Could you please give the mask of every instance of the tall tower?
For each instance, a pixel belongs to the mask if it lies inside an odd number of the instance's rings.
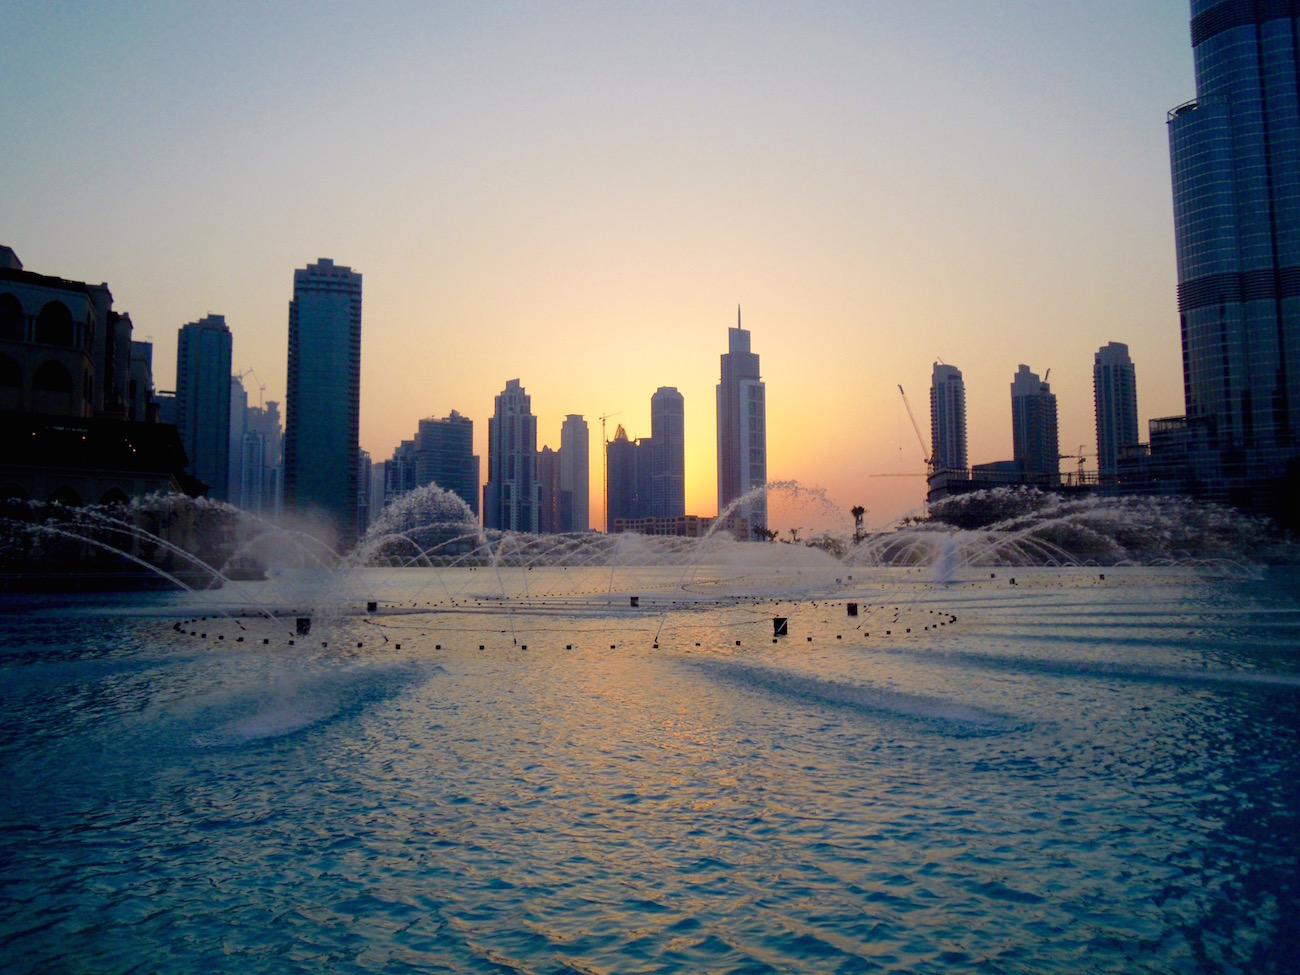
[[[660,518],[674,518],[685,515],[684,464],[684,397],[675,387],[660,387],[653,395],[651,401],[651,515]]]
[[[728,341],[729,352],[721,355],[721,379],[716,389],[717,413],[718,503],[719,515],[734,501],[750,491],[767,483],[765,420],[765,388],[760,376],[759,355],[750,351],[750,333],[741,327],[740,309],[738,305],[737,326],[729,330]],[[736,514],[749,519],[751,526],[767,526],[767,498],[761,492],[756,499],[745,504]]]
[[[1021,469],[1026,475],[1045,477],[1048,485],[1059,484],[1059,446],[1056,396],[1051,393],[1049,384],[1043,381],[1024,364],[1020,364],[1011,386],[1014,458],[1021,465]]]
[[[560,530],[564,532],[586,532],[590,529],[589,496],[590,461],[589,456],[589,431],[587,423],[581,415],[567,415],[561,429],[561,445],[559,453],[560,519]]]
[[[536,533],[539,529],[540,490],[537,478],[536,418],[531,414],[531,401],[517,378],[508,381],[503,392],[495,397],[495,411],[489,422],[489,447],[488,480],[484,488],[483,523],[485,528],[507,531]]]
[[[1178,272],[1178,291],[1187,420],[1202,430],[1209,448],[1209,476],[1224,478],[1228,490],[1250,489],[1264,479],[1278,476],[1299,452],[1297,430],[1300,423],[1300,94],[1298,90],[1300,17],[1294,4],[1240,0],[1191,0],[1191,33],[1196,79],[1196,98],[1170,111],[1168,118]]]
[[[336,532],[340,551],[347,551],[355,541],[358,532],[360,353],[362,290],[362,275],[325,258],[294,272],[294,295],[289,308],[288,372],[284,450],[284,504],[287,509],[325,516]]]
[[[934,363],[930,393],[932,458],[934,469],[966,470],[968,466],[966,412],[964,381],[959,369],[950,365]]]
[[[1098,474],[1104,478],[1114,478],[1117,473],[1117,465],[1120,448],[1137,443],[1139,438],[1135,372],[1126,343],[1109,342],[1094,355],[1094,390],[1097,442]]]
[[[189,473],[209,485],[211,497],[220,500],[228,499],[229,450],[230,446],[232,338],[223,316],[210,314],[204,318],[185,325],[179,330],[176,377],[176,424],[190,464]]]

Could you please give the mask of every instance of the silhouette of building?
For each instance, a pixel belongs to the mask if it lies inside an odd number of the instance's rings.
[[[613,439],[606,444],[607,499],[606,532],[616,532],[618,522],[649,517],[649,451],[641,441],[635,441],[630,438],[622,424],[618,424]]]
[[[559,452],[558,488],[559,492],[558,517],[558,530],[562,532],[584,532],[590,530],[589,497],[589,431],[587,423],[581,415],[569,414],[561,427],[561,446]]]
[[[1183,489],[1254,508],[1276,508],[1281,500],[1279,479],[1300,454],[1300,146],[1300,59],[1295,38],[1300,31],[1300,12],[1288,3],[1193,0],[1191,28],[1197,98],[1173,109],[1168,115],[1186,417],[1161,420],[1161,437],[1152,429],[1151,460],[1158,468],[1161,439],[1186,458]]]
[[[384,506],[389,505],[397,498],[419,487],[417,474],[418,470],[418,455],[415,440],[403,440],[395,450],[391,459],[384,464]]]
[[[284,504],[287,509],[321,516],[333,526],[341,552],[352,547],[358,531],[359,463],[360,346],[362,315],[362,275],[325,258],[294,272],[294,295],[289,308],[288,372],[284,453]]]
[[[419,422],[415,440],[416,484],[422,486],[433,484],[458,496],[469,508],[477,519],[479,515],[479,492],[480,460],[473,452],[473,421],[454,410],[446,418],[425,418]]]
[[[483,521],[485,529],[536,533],[539,529],[540,492],[537,477],[536,418],[531,414],[530,399],[517,378],[508,381],[502,393],[496,396],[494,413],[489,422],[489,453],[488,480],[484,488]]]
[[[1114,479],[1118,472],[1118,460],[1123,450],[1139,442],[1139,428],[1136,393],[1135,371],[1126,343],[1110,342],[1098,350],[1094,358],[1094,394],[1096,423],[1098,476],[1103,479]]]
[[[750,333],[740,326],[740,311],[738,307],[737,326],[728,331],[728,352],[721,355],[721,378],[716,390],[717,411],[718,506],[720,515],[736,500],[767,483],[765,420],[765,388],[760,376],[759,356],[750,350]],[[767,528],[767,501],[765,492],[760,492],[757,497],[743,505],[735,514],[747,520],[753,527]]]
[[[538,515],[538,531],[546,534],[557,533],[563,530],[561,524],[560,454],[548,445],[543,447],[537,454],[537,476],[539,496]]]
[[[674,519],[685,516],[684,443],[684,397],[675,387],[660,387],[651,397],[650,480],[651,487],[650,516],[662,519]]]
[[[934,363],[930,393],[932,460],[934,469],[947,469],[964,470],[968,467],[966,410],[964,382],[960,370],[952,365]]]
[[[107,284],[95,285],[27,271],[11,248],[0,245],[0,432],[4,441],[0,456],[0,498],[63,502],[70,505],[122,499],[162,491],[199,490],[185,472],[186,456],[174,426],[158,423],[151,371],[152,345],[133,341],[130,316],[112,310],[112,296]]]
[[[179,329],[176,374],[176,423],[190,463],[189,472],[209,487],[208,495],[221,501],[229,498],[232,336],[222,315],[210,315],[185,325]]]
[[[1014,460],[1025,475],[1046,475],[1045,484],[1052,485],[1059,483],[1059,448],[1056,397],[1051,393],[1049,384],[1043,381],[1024,364],[1020,364],[1011,384]]]

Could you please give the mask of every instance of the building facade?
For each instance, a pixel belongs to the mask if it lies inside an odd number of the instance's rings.
[[[221,500],[229,499],[232,337],[223,315],[208,315],[179,329],[176,374],[176,423],[190,463],[189,473],[209,486],[209,497]]]
[[[651,485],[650,516],[662,519],[673,519],[685,516],[684,439],[684,397],[675,387],[660,387],[651,397],[651,453],[650,476]]]
[[[1095,353],[1093,374],[1097,441],[1097,454],[1098,474],[1101,479],[1114,479],[1118,472],[1118,459],[1125,448],[1138,444],[1139,436],[1135,371],[1126,343],[1110,342]]]
[[[741,327],[738,307],[737,326],[728,331],[728,352],[721,355],[721,378],[716,390],[717,422],[718,507],[720,516],[736,500],[767,483],[765,419],[765,387],[761,379],[759,355],[751,351],[750,333]],[[735,513],[756,528],[767,526],[767,500],[765,492],[759,492],[755,497],[741,506]]]
[[[454,410],[446,418],[425,418],[419,422],[415,441],[417,486],[433,484],[458,496],[467,506],[477,522],[479,515],[479,457],[473,453],[473,421]]]
[[[934,470],[946,469],[963,470],[968,469],[966,406],[964,383],[960,370],[953,366],[935,362],[933,369],[930,393],[932,464]]]
[[[1205,446],[1189,453],[1193,482],[1211,487],[1207,492],[1253,507],[1268,507],[1269,486],[1299,454],[1296,428],[1300,423],[1300,85],[1300,12],[1290,3],[1237,0],[1191,0],[1191,32],[1197,98],[1170,111],[1168,119],[1178,271],[1178,298],[1183,357],[1185,411],[1189,427],[1205,432]]]
[[[582,415],[567,415],[561,429],[561,444],[559,452],[559,532],[585,532],[590,529],[589,490],[590,466],[588,425]]]
[[[531,400],[517,378],[508,381],[502,393],[496,396],[494,413],[489,422],[489,446],[488,479],[484,488],[483,523],[486,529],[535,533],[539,530],[540,489],[537,481],[537,434],[536,419],[531,413]]]
[[[1051,393],[1049,384],[1043,381],[1024,364],[1020,364],[1011,384],[1014,460],[1024,474],[1031,477],[1044,476],[1044,484],[1051,485],[1059,484],[1059,462],[1060,458],[1056,396]]]
[[[325,519],[334,529],[340,552],[352,548],[358,532],[360,359],[362,312],[362,275],[329,259],[324,259],[294,272],[294,295],[290,304],[283,491],[285,508]]]

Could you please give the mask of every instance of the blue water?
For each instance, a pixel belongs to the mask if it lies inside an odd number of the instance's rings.
[[[1105,569],[973,570],[944,586],[913,570],[873,570],[838,579],[805,570],[711,573],[421,570],[360,574],[316,606],[309,637],[263,611],[307,612],[312,580],[279,580],[215,594],[6,598],[0,624],[0,966],[5,971],[673,972],[684,971],[1284,972],[1300,968],[1300,583],[1295,570]],[[377,619],[359,612],[367,595],[382,602]],[[773,638],[775,615],[789,617],[789,635]]]

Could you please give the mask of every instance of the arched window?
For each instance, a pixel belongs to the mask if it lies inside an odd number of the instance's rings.
[[[68,485],[63,485],[51,494],[48,499],[48,503],[64,505],[72,507],[79,507],[83,504],[80,495]]]
[[[42,392],[59,393],[70,393],[73,389],[73,379],[67,368],[57,361],[47,361],[38,368],[33,377],[33,390]]]
[[[129,499],[127,495],[120,487],[112,487],[101,496],[99,503],[104,505],[115,504],[127,504]]]
[[[14,294],[6,292],[0,295],[0,340],[21,341],[25,340],[25,317],[21,304]]]
[[[35,328],[35,342],[45,344],[72,347],[75,343],[75,329],[70,310],[60,301],[55,300],[46,303],[37,316]]]
[[[16,500],[25,501],[29,500],[29,495],[22,487],[15,483],[9,482],[0,487],[0,500]]]

